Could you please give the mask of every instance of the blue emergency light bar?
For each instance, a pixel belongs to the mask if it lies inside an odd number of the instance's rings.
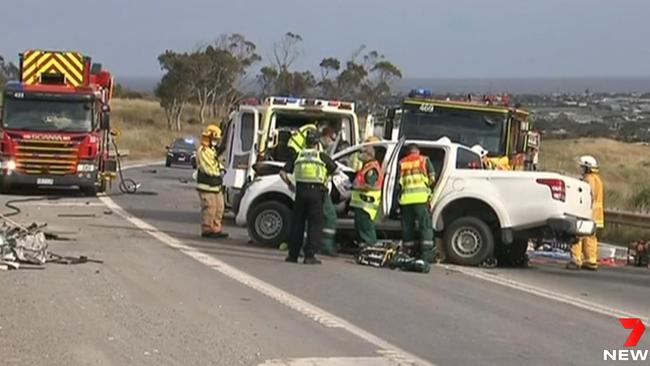
[[[418,88],[420,89],[412,89],[409,94],[408,96],[412,98],[428,98],[432,97],[432,91],[429,89]]]

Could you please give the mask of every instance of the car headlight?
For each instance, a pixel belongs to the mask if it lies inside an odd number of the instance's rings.
[[[77,168],[77,172],[91,172],[95,171],[95,165],[93,164],[78,164]]]
[[[16,169],[16,162],[13,160],[9,160],[7,161],[0,161],[0,169],[5,169],[9,171],[12,171]]]

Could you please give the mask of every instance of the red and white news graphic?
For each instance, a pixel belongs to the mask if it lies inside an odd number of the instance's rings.
[[[603,355],[603,359],[606,361],[646,361],[650,360],[649,354],[650,352],[648,349],[617,349],[612,350],[604,350]],[[623,328],[631,330],[629,335],[624,344],[624,347],[632,348],[637,347],[638,344],[645,332],[645,326],[640,318],[619,318],[619,321]]]

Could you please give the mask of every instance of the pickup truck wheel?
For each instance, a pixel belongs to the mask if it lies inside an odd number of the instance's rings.
[[[446,229],[444,235],[444,241],[447,257],[452,263],[475,266],[480,264],[494,252],[494,238],[489,226],[480,219],[473,217],[461,217],[452,222]]]
[[[528,241],[519,239],[508,245],[501,243],[495,250],[495,255],[497,259],[499,266],[514,267],[518,267],[525,266],[528,261],[527,251],[528,247]]]
[[[285,204],[278,201],[267,201],[259,204],[252,208],[247,217],[248,229],[249,236],[256,242],[264,245],[276,247],[287,240],[289,236],[290,231],[291,209]]]

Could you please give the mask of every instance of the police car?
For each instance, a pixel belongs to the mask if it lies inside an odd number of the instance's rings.
[[[191,137],[184,138],[178,138],[173,140],[171,144],[167,146],[166,167],[170,167],[174,164],[179,165],[191,165],[195,170],[197,166],[196,155],[197,144],[195,139]]]

